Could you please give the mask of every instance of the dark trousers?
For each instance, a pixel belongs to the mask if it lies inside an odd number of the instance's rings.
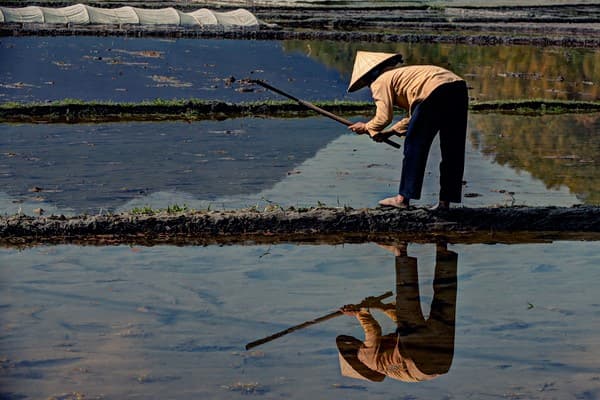
[[[439,167],[440,175],[440,187],[439,200],[453,202],[461,202],[462,192],[462,182],[464,170],[466,132],[468,109],[468,96],[466,82],[460,81],[440,85],[428,98],[413,109],[410,122],[404,144],[404,155],[399,192],[405,199],[420,199],[425,170],[430,147],[438,131],[440,135],[441,161]]]

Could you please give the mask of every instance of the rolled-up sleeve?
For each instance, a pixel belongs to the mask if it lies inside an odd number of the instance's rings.
[[[393,125],[391,129],[395,132],[400,135],[405,135],[408,130],[409,125],[410,121],[410,117],[407,117],[402,119],[395,124]]]
[[[367,347],[375,347],[380,341],[382,333],[381,328],[379,324],[373,317],[370,312],[366,309],[362,309],[357,316],[357,318],[364,331],[365,335],[365,339],[364,344]]]
[[[370,135],[373,136],[385,129],[391,122],[393,118],[393,105],[394,91],[389,81],[376,81],[371,84],[372,95],[376,106],[376,114],[366,125]]]

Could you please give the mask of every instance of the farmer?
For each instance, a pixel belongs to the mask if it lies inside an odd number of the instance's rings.
[[[398,195],[378,201],[380,205],[402,208],[407,208],[411,199],[420,199],[428,153],[434,138],[439,131],[441,149],[439,202],[435,208],[448,210],[451,202],[461,203],[468,105],[467,83],[460,77],[444,68],[428,65],[396,66],[403,61],[400,54],[357,51],[356,57],[348,92],[353,92],[366,86],[370,87],[376,106],[375,116],[369,122],[356,122],[348,128],[358,134],[369,134],[374,140],[379,141],[392,135],[405,136],[404,156]],[[389,130],[383,131],[392,122],[394,105],[407,111],[408,116],[395,124]]]
[[[384,246],[396,254],[396,304],[375,304],[370,307],[382,310],[396,325],[396,331],[383,336],[381,327],[368,308],[361,308],[354,305],[345,305],[341,310],[345,315],[354,316],[363,328],[365,337],[364,342],[351,336],[341,335],[336,338],[342,375],[353,378],[374,381],[382,381],[386,376],[395,379],[407,382],[414,382],[430,380],[449,371],[453,359],[454,349],[457,279],[457,254],[446,249],[445,245],[438,245],[436,253],[436,262],[434,282],[434,295],[428,320],[424,318],[420,305],[417,258],[407,256],[406,246]]]

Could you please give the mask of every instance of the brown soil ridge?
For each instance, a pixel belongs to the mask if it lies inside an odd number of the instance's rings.
[[[186,102],[172,101],[167,101],[163,104],[119,104],[86,102],[54,104],[5,104],[0,107],[0,122],[19,122],[70,123],[93,122],[133,121],[139,120],[146,121],[181,120],[222,120],[241,117],[291,117],[312,116],[316,114],[293,102],[278,102],[232,103],[219,101],[191,100]],[[372,103],[350,103],[330,104],[316,102],[320,107],[333,113],[346,115],[360,113],[373,108]],[[600,110],[600,101],[597,105],[597,110]]]
[[[294,102],[279,102],[231,103],[216,101],[191,100],[187,101],[178,101],[162,104],[151,104],[80,102],[75,103],[61,102],[57,104],[0,104],[0,122],[25,123],[79,123],[129,121],[206,120],[221,120],[245,117],[265,117],[278,118],[315,116],[315,112]],[[515,100],[480,102],[474,102],[469,106],[472,112],[496,112],[522,114],[542,114],[575,112],[579,113],[600,111],[600,101],[535,100]],[[372,112],[373,103],[348,102],[344,103],[316,102],[319,107],[338,115],[356,115]]]
[[[88,25],[54,26],[43,24],[23,24],[8,23],[0,25],[0,37],[13,36],[94,36],[184,38],[211,39],[284,40],[308,40],[350,42],[395,43],[434,43],[465,44],[485,46],[502,45],[525,45],[549,47],[582,48],[596,48],[600,46],[600,34],[598,30],[569,28],[567,32],[548,24],[536,29],[522,27],[509,29],[500,27],[495,31],[489,31],[489,27],[477,26],[473,27],[457,24],[444,26],[444,32],[415,32],[412,26],[404,28],[412,32],[391,33],[348,31],[331,31],[314,29],[303,31],[263,28],[258,31],[239,30],[231,31],[189,29],[184,27],[162,26],[138,26]],[[431,31],[440,30],[441,26],[431,27]]]
[[[261,211],[254,209],[219,211],[197,211],[174,214],[164,212],[148,215],[127,213],[111,215],[79,216],[44,216],[36,217],[20,215],[0,217],[0,243],[13,245],[17,244],[90,241],[120,242],[134,239],[152,242],[171,242],[195,240],[202,242],[234,242],[242,240],[277,241],[277,237],[305,241],[329,235],[345,238],[360,238],[370,240],[382,235],[404,235],[410,238],[448,236],[460,241],[480,233],[487,237],[492,233],[517,238],[522,232],[587,233],[598,239],[600,231],[600,206],[546,207],[513,207],[453,208],[446,211],[437,211],[421,208],[413,208],[406,210],[377,208],[373,209],[364,209],[319,207],[304,210],[291,208],[285,210],[278,208]]]

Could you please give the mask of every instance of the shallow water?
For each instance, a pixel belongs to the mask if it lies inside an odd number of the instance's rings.
[[[129,123],[70,125],[5,125],[1,146],[5,151],[0,168],[3,190],[16,198],[13,208],[32,201],[50,208],[58,207],[66,212],[96,212],[100,209],[113,210],[136,198],[142,198],[160,191],[181,193],[195,199],[210,201],[223,197],[258,193],[285,178],[295,166],[312,157],[339,134],[330,124],[315,120],[265,120],[255,118],[215,122]]]
[[[89,125],[1,125],[3,133],[0,143],[0,213],[30,212],[41,207],[47,213],[94,213],[148,206],[159,207],[184,203],[194,208],[246,207],[271,201],[283,206],[346,205],[355,207],[374,206],[379,198],[396,192],[401,154],[385,146],[372,144],[364,137],[344,136],[345,128],[321,117],[295,120],[240,119],[217,122],[122,123]],[[432,63],[450,67],[468,79],[472,99],[527,98],[598,99],[598,51],[591,50],[493,46],[484,47],[434,44],[356,44],[329,42],[292,41],[176,40],[75,37],[7,37],[0,40],[0,101],[42,101],[69,98],[127,101],[194,97],[214,100],[247,101],[279,98],[271,92],[239,92],[235,82],[229,86],[223,79],[250,76],[266,79],[281,88],[305,99],[369,99],[367,90],[350,95],[344,94],[356,49],[403,52],[407,63]],[[598,114],[531,117],[473,114],[470,119],[464,204],[468,206],[507,204],[546,205],[598,204],[598,153]],[[438,153],[431,153],[422,200],[424,204],[436,203]]]
[[[264,206],[270,201],[283,206],[314,206],[320,203],[332,206],[374,207],[379,199],[397,191],[402,153],[387,146],[369,141],[366,137],[347,134],[346,129],[325,118],[298,119],[239,119],[214,122],[123,123],[79,125],[58,124],[46,125],[2,125],[0,164],[0,213],[13,214],[19,211],[30,214],[39,207],[50,213],[67,214],[130,210],[135,207],[165,208],[170,205],[185,204],[194,209]],[[531,117],[490,114],[471,114],[469,124],[463,205],[469,206],[510,205],[548,205],[599,204],[600,143],[597,135],[600,114]],[[429,160],[422,197],[418,205],[434,204],[437,200],[439,151],[436,141]]]
[[[449,245],[448,249],[457,254],[457,262],[446,262],[446,299],[456,307],[447,322],[455,325],[454,341],[444,352],[452,357],[438,377],[418,383],[408,383],[388,377],[379,383],[341,376],[336,345],[337,335],[351,335],[362,341],[363,333],[355,317],[342,316],[285,336],[245,352],[247,343],[336,310],[340,306],[389,291],[397,294],[395,265],[400,261],[399,274],[413,271],[407,261],[376,245],[312,246],[303,245],[200,247],[90,247],[62,246],[0,250],[0,314],[2,330],[0,337],[0,384],[3,398],[47,398],[77,391],[89,398],[237,398],[246,393],[263,398],[408,398],[412,399],[463,398],[592,399],[600,398],[600,356],[597,332],[600,327],[600,301],[595,284],[600,279],[598,242],[568,242],[516,245]],[[433,315],[434,244],[408,244],[408,255],[417,259],[421,306],[426,317]],[[381,324],[383,334],[394,333],[395,325],[377,309],[372,313]],[[427,361],[438,354],[428,346],[419,359]],[[453,268],[458,285],[452,285]],[[437,343],[434,335],[424,342]]]
[[[245,352],[246,343],[397,287],[396,257],[376,244],[317,246],[139,247],[135,246],[95,247],[59,246],[0,250],[0,398],[46,398],[78,392],[88,398],[240,398],[244,393],[263,398],[337,398],[410,399],[459,398],[600,399],[599,344],[600,299],[594,284],[600,279],[598,242],[569,242],[511,245],[449,245],[458,256],[455,312],[449,323],[455,326],[453,345],[443,353],[454,357],[436,379],[409,384],[389,377],[379,384],[341,375],[335,337],[348,334],[363,339],[357,320],[344,315]],[[282,120],[243,119],[212,122],[127,123],[87,125],[0,125],[0,214],[43,208],[48,213],[93,213],[182,204],[195,208],[245,207],[257,204],[374,206],[377,200],[397,191],[401,153],[345,132],[344,128],[322,118]],[[432,63],[451,67],[469,80],[472,98],[481,100],[532,97],[591,100],[599,98],[598,52],[593,50],[405,44],[391,45],[289,42],[62,37],[58,38],[0,38],[0,101],[39,101],[69,99],[128,101],[191,97],[233,101],[279,99],[270,92],[240,92],[223,80],[231,76],[262,78],[304,99],[368,99],[367,91],[345,95],[354,51],[359,47],[381,51],[400,51],[409,63]],[[473,114],[470,118],[464,205],[471,206],[507,204],[545,205],[598,204],[598,114],[528,117]],[[409,244],[408,255],[418,258],[423,311],[427,317],[432,310],[435,245]],[[436,202],[438,151],[432,151],[421,204]],[[394,331],[395,325],[376,310],[385,334]]]
[[[470,97],[479,100],[520,99],[529,98],[595,100],[600,98],[600,52],[592,49],[573,49],[527,46],[483,46],[405,43],[349,43],[325,41],[272,41],[187,39],[171,40],[110,37],[5,37],[0,39],[0,101],[45,101],[72,98],[85,100],[126,101],[184,98],[236,101],[281,100],[281,96],[261,90],[241,93],[239,83],[227,84],[229,77],[265,79],[283,90],[305,100],[371,100],[367,89],[351,94],[346,93],[356,50],[364,50],[402,53],[406,64],[435,64],[449,68],[465,78],[471,87]]]

